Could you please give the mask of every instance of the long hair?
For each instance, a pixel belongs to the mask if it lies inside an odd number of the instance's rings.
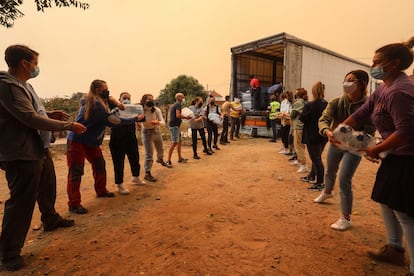
[[[408,68],[413,62],[413,53],[412,49],[414,46],[414,36],[407,41],[402,43],[394,43],[386,45],[376,50],[375,53],[380,53],[386,58],[390,60],[397,59],[401,62],[400,63],[399,69],[402,71]]]
[[[314,100],[316,100],[323,99],[325,95],[325,85],[320,81],[319,81],[315,83],[312,88],[312,93]]]
[[[86,120],[90,118],[95,107],[95,100],[100,97],[99,96],[97,92],[97,88],[102,88],[105,83],[106,85],[106,82],[102,80],[97,79],[97,80],[92,81],[89,91],[86,98],[86,104],[84,117]],[[108,106],[107,105],[106,101],[102,101],[104,105]]]
[[[369,78],[368,73],[362,70],[355,70],[348,72],[345,76],[345,78],[349,75],[351,74],[355,76],[358,80],[358,87],[362,95],[365,96],[368,94],[367,88],[369,80]]]

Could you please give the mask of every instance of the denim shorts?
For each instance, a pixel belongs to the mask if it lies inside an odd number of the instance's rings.
[[[176,126],[172,127],[169,127],[169,128],[171,135],[171,140],[173,143],[177,143],[181,141],[181,136],[180,127]]]

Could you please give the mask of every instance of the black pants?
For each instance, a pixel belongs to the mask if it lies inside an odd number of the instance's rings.
[[[38,190],[37,201],[41,215],[41,220],[44,227],[52,227],[58,224],[63,218],[57,213],[55,209],[56,195],[56,175],[53,160],[50,153],[48,149],[45,149],[46,159],[44,160],[41,172],[41,178],[39,184]]]
[[[235,135],[235,137],[239,137],[240,125],[240,118],[231,117],[231,127],[230,138],[233,139]]]
[[[217,146],[218,134],[218,129],[217,125],[212,122],[208,120],[206,121],[206,125],[208,133],[208,145],[209,149],[211,149],[212,139],[213,139],[214,145]],[[213,135],[214,136],[214,140],[213,137]]]
[[[220,137],[220,141],[221,143],[225,143],[228,142],[228,136],[229,120],[229,116],[224,116],[223,121],[223,129]]]
[[[24,244],[25,239],[30,226],[37,195],[39,182],[41,178],[42,167],[44,160],[32,160],[30,161],[22,160],[3,162],[0,165],[2,169],[6,171],[6,177],[10,193],[10,198],[5,202],[2,229],[0,239],[0,257],[3,259],[15,257],[19,255]]]
[[[281,128],[281,136],[282,142],[284,146],[286,149],[289,148],[289,139],[290,125],[282,125]]]
[[[270,123],[272,131],[272,138],[271,140],[275,142],[277,139],[277,123],[276,119],[272,119],[274,120],[270,120]]]
[[[317,143],[307,144],[307,148],[309,155],[310,158],[312,162],[312,169],[309,175],[316,178],[317,183],[324,183],[324,168],[321,155],[323,151],[326,144],[326,142],[320,142],[322,143]]]
[[[115,184],[119,185],[119,184],[123,183],[124,173],[124,168],[125,154],[129,161],[132,176],[138,177],[140,174],[140,166],[139,159],[138,144],[137,139],[135,135],[125,136],[124,135],[123,139],[111,139],[109,144],[113,162],[115,179]]]
[[[200,128],[202,129],[191,129],[192,133],[192,145],[194,156],[197,155],[197,132],[198,132],[201,138],[204,149],[205,150],[207,150],[207,144],[205,135],[204,128]]]

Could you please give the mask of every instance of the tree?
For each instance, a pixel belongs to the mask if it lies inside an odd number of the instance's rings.
[[[18,18],[24,16],[24,13],[19,10],[19,7],[23,4],[23,0],[0,0],[0,25],[5,26],[3,27],[9,28],[13,26],[15,21]],[[43,12],[47,8],[51,8],[53,4],[58,7],[69,7],[71,6],[78,7],[85,10],[89,8],[89,4],[87,3],[74,0],[34,0],[38,10]]]
[[[55,110],[62,110],[69,114],[74,118],[75,118],[79,110],[80,106],[80,100],[85,94],[81,92],[78,92],[73,94],[70,98],[65,97],[65,98],[58,97],[54,97],[49,99],[42,99],[42,102],[45,107],[46,111]]]
[[[184,94],[186,99],[187,104],[188,102],[189,104],[194,97],[199,96],[203,98],[203,101],[207,97],[207,93],[202,85],[192,76],[181,75],[176,78],[166,85],[164,89],[160,91],[160,95],[157,99],[163,104],[170,104],[175,102],[175,94],[180,92]]]

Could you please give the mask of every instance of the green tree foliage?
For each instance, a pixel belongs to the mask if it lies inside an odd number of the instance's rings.
[[[3,27],[9,28],[13,26],[15,21],[20,17],[24,16],[24,13],[19,9],[23,3],[23,0],[0,0],[0,25],[5,26]],[[83,9],[85,10],[89,8],[89,5],[90,4],[74,0],[34,0],[38,11],[44,12],[45,9],[50,8],[54,5],[57,7],[69,7],[71,6]]]
[[[208,95],[204,88],[198,81],[198,80],[191,76],[181,75],[176,78],[166,85],[164,89],[160,91],[160,95],[158,98],[161,104],[171,104],[175,102],[175,94],[180,92],[184,94],[188,105],[194,97],[199,96],[205,99]]]
[[[73,119],[75,118],[79,110],[80,106],[80,100],[85,94],[81,92],[78,92],[73,94],[70,98],[67,97],[63,98],[59,97],[55,97],[48,99],[42,99],[42,102],[45,107],[47,111],[56,110],[62,110],[71,115]]]

